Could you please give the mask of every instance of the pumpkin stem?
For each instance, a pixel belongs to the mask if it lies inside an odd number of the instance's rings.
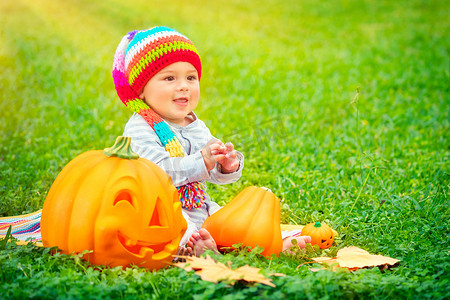
[[[131,139],[132,138],[128,137],[118,136],[115,143],[112,147],[108,148],[105,148],[103,151],[104,154],[109,157],[117,157],[125,159],[138,159],[139,157],[138,153],[133,152],[130,145],[131,143]]]
[[[314,227],[319,228],[321,227],[321,223],[319,221],[315,223]]]

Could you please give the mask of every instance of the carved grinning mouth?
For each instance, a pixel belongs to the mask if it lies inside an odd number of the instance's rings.
[[[122,233],[119,230],[117,233],[117,238],[120,243],[128,252],[141,257],[145,256],[149,251],[153,256],[163,251],[167,252],[171,252],[173,249],[172,241],[167,242],[159,244],[154,244],[150,242],[142,241],[135,239],[133,239]],[[166,216],[159,212],[164,212],[161,206],[161,201],[159,197],[157,197],[155,207],[151,219],[149,223],[149,227],[155,227],[160,228],[165,227],[165,223]],[[122,201],[128,202],[131,206],[135,207],[133,198],[130,192],[126,190],[119,192],[114,201],[114,205],[116,205]]]
[[[171,242],[170,241],[165,243],[154,245],[151,244],[147,242],[136,240],[134,240],[134,241],[125,235],[119,232],[117,232],[117,236],[119,241],[124,248],[131,253],[135,254],[136,255],[143,256],[149,251],[153,250],[153,255],[154,255],[164,250],[168,246],[169,246]],[[168,249],[165,250],[168,251]]]

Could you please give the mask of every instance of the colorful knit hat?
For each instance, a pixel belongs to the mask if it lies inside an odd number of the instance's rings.
[[[141,115],[148,124],[154,129],[160,140],[171,157],[185,157],[185,152],[176,136],[158,114],[145,103],[139,96],[148,81],[157,73],[164,68],[176,62],[189,62],[196,68],[200,81],[201,73],[201,62],[197,50],[191,41],[186,37],[174,30],[166,27],[155,27],[147,30],[133,31],[124,36],[118,46],[115,54],[112,73],[117,93],[122,102],[132,111]],[[192,209],[200,207],[204,202],[205,198],[204,189],[200,183],[194,182],[177,188],[180,195],[180,200],[185,208]]]
[[[176,62],[189,62],[196,68],[200,80],[201,74],[201,61],[197,49],[189,39],[180,33],[167,27],[158,26],[147,30],[135,31],[130,32],[123,37],[116,51],[113,66],[113,76],[117,92],[123,103],[128,106],[128,102],[136,99],[142,91],[147,82],[158,72],[169,65]]]

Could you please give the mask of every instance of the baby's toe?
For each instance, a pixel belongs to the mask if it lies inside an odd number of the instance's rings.
[[[199,237],[200,238],[204,240],[211,239],[212,239],[212,238],[211,234],[206,230],[207,229],[201,228],[198,233]]]
[[[304,239],[299,239],[297,243],[298,247],[301,249],[305,248],[306,244]]]
[[[197,241],[201,239],[201,235],[200,237],[199,233],[193,233],[191,237],[190,238],[190,242],[191,240],[194,244],[196,240]]]

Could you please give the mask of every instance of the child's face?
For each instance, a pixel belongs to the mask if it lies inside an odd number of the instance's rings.
[[[199,101],[200,91],[198,73],[192,64],[185,62],[176,62],[166,67],[160,71],[149,80],[145,86],[140,96],[149,106],[163,118],[169,121],[182,126],[190,124],[186,116],[195,109]]]

